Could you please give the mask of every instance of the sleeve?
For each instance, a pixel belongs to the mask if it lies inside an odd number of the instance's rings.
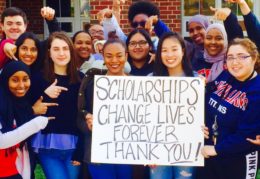
[[[237,16],[231,12],[230,14],[224,22],[224,25],[227,33],[228,39],[228,41],[231,41],[236,38],[243,38],[244,36],[243,37],[243,32],[241,27],[238,22]]]
[[[39,116],[35,118],[26,123],[21,126],[17,128],[12,131],[4,133],[0,133],[0,149],[3,149],[8,148],[17,144],[23,141],[29,137],[30,136],[42,129],[43,129],[47,126],[48,122],[48,118],[41,116]]]
[[[114,15],[112,15],[112,18],[107,18],[103,21],[103,25],[105,38],[107,41],[108,37],[108,33],[112,31],[116,31],[116,34],[119,38],[120,39],[125,42],[127,38],[127,37],[122,30],[117,21]]]
[[[161,22],[160,18],[154,27],[155,34],[156,34],[159,39],[165,32],[167,32],[171,31],[167,25],[162,21]]]
[[[9,43],[14,44],[14,41],[11,39],[4,39],[6,40],[2,40],[0,46],[0,68],[1,70],[7,61],[7,57],[5,53],[4,52],[4,47],[6,43]]]
[[[78,134],[78,139],[75,151],[74,152],[72,157],[72,161],[77,161],[82,163],[83,162],[84,154],[84,137],[81,133],[79,136]]]
[[[61,31],[61,29],[58,22],[56,17],[54,17],[54,19],[50,21],[46,20],[47,26],[48,24],[48,29],[50,34],[56,31]]]
[[[252,144],[245,139],[248,138],[255,138],[256,135],[259,134],[260,128],[260,124],[259,119],[260,113],[255,110],[253,111],[251,110],[246,113],[246,115],[242,115],[235,133],[226,137],[226,138],[216,145],[215,148],[216,151],[219,156],[230,156],[237,155],[246,154],[255,150],[257,150],[255,145]]]
[[[251,12],[248,14],[243,16],[244,18],[244,22],[248,35],[248,36],[251,40],[255,42],[259,50],[260,48],[260,23],[255,15]]]
[[[77,125],[79,129],[82,133],[87,133],[88,131],[88,129],[85,121],[85,117],[88,112],[87,112],[85,108],[86,108],[86,104],[85,91],[88,80],[88,78],[89,77],[85,76],[82,81],[80,87],[78,95],[78,108],[77,121]]]

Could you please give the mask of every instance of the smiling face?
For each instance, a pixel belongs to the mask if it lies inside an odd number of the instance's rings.
[[[17,97],[21,97],[25,96],[25,95],[29,89],[31,82],[30,84],[30,79],[28,74],[26,72],[22,71],[18,71],[11,76],[8,81],[8,86],[10,91],[13,95]]]
[[[93,41],[100,40],[104,40],[104,33],[103,26],[102,26],[98,24],[96,24],[92,25],[89,29],[89,32],[93,40]]]
[[[25,24],[22,16],[17,15],[15,16],[8,16],[4,18],[4,20],[3,24],[1,23],[2,30],[3,30],[5,34],[7,39],[11,39],[15,41],[16,41],[21,34],[24,33],[27,27],[27,24]]]
[[[217,29],[213,28],[214,29],[210,29],[206,35],[204,42],[204,47],[206,51],[207,51],[209,55],[214,57],[221,53],[224,48],[224,38],[221,32]]]
[[[227,53],[227,66],[228,70],[236,79],[240,81],[244,81],[251,75],[254,70],[254,66],[256,62],[256,60],[251,58],[251,56],[245,48],[241,45],[231,45]],[[233,60],[228,60],[229,58]]]
[[[182,59],[184,54],[180,43],[179,43],[177,39],[173,38],[169,37],[171,38],[167,38],[163,41],[162,46],[161,55],[162,63],[165,65],[169,72],[171,71],[175,71],[175,73],[182,73],[182,63],[181,65]]]
[[[206,31],[203,26],[199,23],[195,22],[191,22],[189,25],[189,35],[193,42],[198,45],[203,45],[205,37]]]
[[[127,59],[126,49],[119,43],[110,43],[112,44],[108,44],[103,51],[104,61],[108,69],[108,75],[123,75],[124,73],[124,66]]]
[[[36,46],[35,41],[34,41],[31,39],[25,39],[25,40],[22,45],[18,48],[18,58],[22,61],[27,65],[29,66],[33,64],[37,58],[38,52],[38,50]]]
[[[70,50],[68,44],[63,40],[57,38],[52,41],[50,51],[50,56],[54,63],[54,67],[66,67],[70,61]]]
[[[146,61],[146,57],[148,56],[150,48],[148,43],[144,36],[140,33],[135,33],[137,34],[133,35],[129,42],[128,46],[128,50],[129,54],[131,57],[133,61]]]
[[[88,59],[93,50],[92,45],[92,41],[90,35],[86,33],[82,32],[78,34],[75,39],[74,43],[74,47],[76,51],[76,52],[81,59]]]
[[[144,27],[146,21],[147,21],[149,17],[145,14],[138,14],[133,18],[133,22],[131,24],[132,28],[135,29],[144,29],[145,25]]]

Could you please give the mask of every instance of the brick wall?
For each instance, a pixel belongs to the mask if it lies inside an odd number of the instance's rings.
[[[4,0],[0,0],[0,15],[1,13],[4,9],[6,6],[6,1]],[[0,26],[0,40],[2,37],[2,31]]]
[[[24,10],[27,15],[29,21],[29,25],[27,29],[27,31],[31,31],[35,33],[36,34],[43,34],[44,32],[44,23],[42,16],[41,18],[40,10],[43,6],[43,1],[41,0],[13,0],[10,2],[12,2],[11,6],[19,7],[20,8]],[[9,7],[8,1],[7,1],[7,7]]]
[[[12,6],[17,6],[24,10],[28,16],[29,22],[28,30],[33,32],[37,34],[43,34],[43,24],[44,26],[43,20],[40,14],[40,10],[43,5],[43,0],[12,0]],[[161,12],[161,18],[173,31],[181,32],[181,0],[150,0],[157,4]],[[90,11],[91,23],[97,22],[96,17],[97,12],[102,9],[109,7],[112,8],[112,0],[90,0],[90,5],[91,9]],[[120,23],[123,30],[127,33],[131,30],[128,21],[128,9],[131,3],[139,0],[126,0],[125,4],[121,5],[121,19]],[[9,1],[4,0],[0,0],[0,15],[4,8],[9,6]]]
[[[160,10],[161,16],[160,18],[173,30],[179,32],[181,32],[181,0],[150,0],[155,3],[156,3]],[[90,14],[91,19],[91,23],[93,23],[97,22],[96,17],[97,12],[102,9],[107,7],[111,8],[112,4],[112,0],[90,0],[90,5],[91,9]],[[120,22],[121,26],[124,31],[125,32],[129,32],[130,28],[128,22],[128,11],[129,5],[133,2],[138,0],[126,0],[125,5],[124,3],[121,7],[121,18]]]

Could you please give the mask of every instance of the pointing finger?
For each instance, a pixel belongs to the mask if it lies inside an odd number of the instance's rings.
[[[210,6],[210,10],[213,12],[216,12],[217,10],[218,9],[211,7],[213,6]]]
[[[58,106],[58,103],[44,103],[46,107],[47,105],[47,107],[54,106]]]
[[[53,83],[52,82],[51,86],[56,86],[57,82],[58,82],[56,78]]]
[[[65,87],[60,86],[56,86],[58,90],[68,91],[69,90]]]
[[[56,118],[54,117],[47,117],[49,121],[50,120],[54,120]]]

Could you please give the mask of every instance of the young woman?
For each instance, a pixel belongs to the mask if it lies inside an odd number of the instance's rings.
[[[204,54],[204,43],[206,34],[206,30],[210,24],[209,20],[206,16],[202,15],[195,15],[190,18],[188,25],[189,35],[190,39],[191,37],[192,42],[185,41],[186,49],[187,53],[187,57],[190,58],[193,69],[193,70],[197,71],[200,75],[206,76],[208,74],[208,70],[211,68],[211,64],[205,61],[203,54]]]
[[[17,61],[11,61],[4,67],[0,77],[0,145],[0,178],[20,179],[25,178],[30,178],[30,165],[25,139],[42,129],[45,128],[48,122],[48,118],[44,117],[37,117],[33,119],[34,115],[31,106],[28,102],[25,96],[28,91],[30,87],[30,73],[29,69],[23,62]]]
[[[206,62],[211,64],[211,66],[209,74],[205,77],[207,78],[207,82],[210,82],[216,79],[216,78],[224,69],[224,61],[228,43],[228,40],[227,35],[225,29],[223,25],[218,23],[213,23],[215,24],[212,24],[207,28],[204,43],[204,57]]]
[[[93,62],[96,60],[103,60],[103,58],[101,54],[93,54],[94,52],[93,46],[93,42],[92,38],[88,32],[82,31],[77,31],[72,38],[73,44],[74,42],[74,47],[78,57],[78,62],[77,66],[81,72],[85,74],[91,67]]]
[[[164,76],[187,77],[193,77],[194,75],[191,66],[190,61],[186,57],[186,52],[185,45],[184,41],[182,37],[176,33],[172,32],[166,32],[160,39],[157,50],[155,64],[156,68],[154,70],[153,76]],[[169,166],[158,166],[154,167],[151,167],[150,172],[150,177],[153,179],[161,178],[165,179],[178,178],[188,178],[190,179],[195,178],[195,168],[191,167]]]
[[[104,45],[103,52],[104,60],[107,70],[102,70],[92,69],[88,72],[88,76],[84,78],[81,87],[82,92],[85,95],[80,94],[78,98],[82,98],[83,95],[84,99],[78,99],[84,103],[78,105],[80,108],[79,110],[81,115],[81,124],[86,126],[85,130],[85,134],[86,140],[88,145],[85,145],[86,148],[83,150],[85,151],[84,162],[88,163],[88,169],[92,177],[92,178],[99,179],[105,178],[110,179],[128,179],[132,178],[132,170],[130,165],[112,164],[98,164],[90,163],[91,135],[93,118],[92,116],[94,104],[93,103],[93,95],[94,75],[97,74],[109,75],[118,76],[124,76],[128,75],[124,71],[124,67],[127,60],[126,46],[123,42],[117,39],[109,39]]]
[[[131,71],[130,73],[131,75],[140,76],[145,76],[151,73],[153,69],[153,62],[150,62],[151,54],[149,54],[154,52],[154,48],[153,44],[149,35],[145,30],[141,29],[142,30],[138,29],[134,30],[129,34],[127,39],[126,42],[128,53],[128,63],[129,61],[131,67]]]
[[[32,146],[38,154],[39,159],[46,177],[51,179],[57,178],[74,179],[78,177],[79,167],[80,163],[78,161],[82,158],[76,150],[78,144],[82,141],[78,139],[78,131],[76,126],[77,110],[77,97],[80,84],[80,78],[76,66],[76,55],[74,52],[73,44],[70,38],[63,32],[53,32],[48,40],[48,46],[43,73],[35,74],[32,81],[32,95],[34,100],[38,99],[41,95],[45,101],[58,103],[58,106],[48,109],[46,115],[55,117],[55,120],[51,121],[46,128],[46,129],[36,135],[32,141]]]
[[[41,55],[40,52],[40,42],[34,33],[30,32],[26,32],[19,36],[20,37],[16,40],[15,44],[17,48],[15,55],[17,58],[18,59],[24,62],[30,69],[32,73],[37,72],[43,65],[43,63],[37,58]]]
[[[206,124],[209,129],[209,137],[206,141],[206,145],[202,148],[202,155],[206,158],[205,167],[200,178],[222,179],[229,178],[243,179],[248,178],[255,178],[258,160],[257,155],[257,149],[258,148],[245,139],[249,138],[253,138],[260,132],[260,124],[259,119],[260,113],[258,107],[260,104],[260,76],[256,73],[255,69],[259,64],[259,56],[256,45],[248,39],[236,39],[228,45],[226,62],[228,71],[222,72],[220,76],[214,81],[213,88],[208,88],[210,89],[206,96]]]

